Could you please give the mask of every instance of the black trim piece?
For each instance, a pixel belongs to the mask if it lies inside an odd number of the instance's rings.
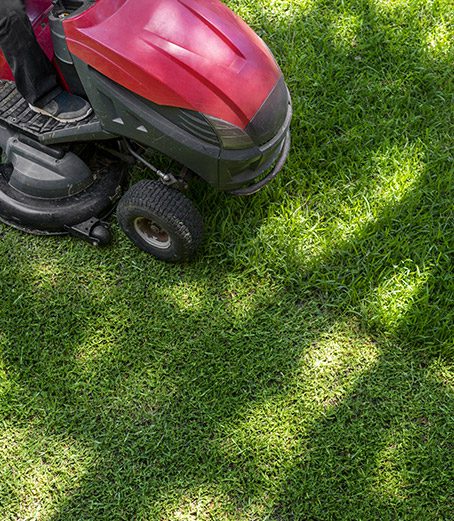
[[[262,146],[272,139],[278,133],[286,118],[286,111],[283,109],[288,106],[290,102],[290,96],[283,77],[281,77],[265,101],[247,126],[245,130],[257,145]]]
[[[276,177],[277,175],[282,169],[288,157],[290,149],[291,140],[290,136],[290,132],[288,132],[285,141],[284,141],[281,153],[273,169],[267,176],[257,183],[247,187],[235,190],[229,191],[230,194],[238,196],[244,196],[251,195],[257,192]]]

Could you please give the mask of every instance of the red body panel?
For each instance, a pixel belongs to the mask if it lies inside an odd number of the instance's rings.
[[[98,0],[93,6],[79,15],[67,19],[64,24],[68,47],[73,54],[112,80],[143,97],[158,104],[185,108],[212,115],[243,128],[250,122],[281,76],[281,72],[270,52],[261,39],[238,17],[218,0]]]
[[[31,21],[39,43],[49,58],[52,59],[53,55],[53,50],[49,26],[47,22],[48,14],[51,8],[52,0],[26,0],[26,11]],[[0,79],[12,80],[13,78],[11,71],[2,53],[0,51]]]

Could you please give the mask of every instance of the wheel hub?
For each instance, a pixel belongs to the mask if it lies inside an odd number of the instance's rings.
[[[169,234],[161,227],[151,220],[147,218],[143,217],[139,217],[135,219],[134,224],[135,229],[142,239],[150,245],[156,248],[164,250],[170,248],[171,240]]]

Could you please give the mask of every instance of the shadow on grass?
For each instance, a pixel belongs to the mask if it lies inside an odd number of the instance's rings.
[[[59,472],[66,478],[45,493],[52,498],[47,520],[177,519],[423,519],[448,518],[452,475],[447,414],[453,402],[436,369],[437,359],[450,353],[453,291],[450,264],[453,248],[448,219],[452,219],[449,172],[443,176],[449,157],[440,124],[445,123],[446,63],[433,61],[423,50],[415,20],[408,20],[407,35],[391,14],[378,13],[371,1],[334,3],[312,2],[309,10],[293,7],[293,17],[271,18],[255,4],[251,17],[271,35],[286,71],[295,100],[294,157],[286,176],[302,168],[305,173],[273,185],[253,200],[224,204],[222,195],[201,194],[199,203],[206,208],[221,207],[211,222],[214,233],[207,260],[190,267],[160,267],[126,246],[115,265],[104,263],[105,254],[69,243],[70,259],[62,242],[50,255],[51,271],[29,240],[22,251],[11,253],[14,232],[8,232],[3,250],[11,255],[2,286],[1,342],[9,386],[3,390],[2,418],[26,432],[40,482]],[[305,260],[299,250],[282,245],[282,256],[263,253],[263,237],[254,233],[266,219],[266,204],[273,209],[283,197],[307,200],[308,210],[326,216],[335,215],[343,199],[368,197],[382,182],[369,163],[376,152],[413,144],[420,150],[421,173],[399,200],[390,199],[377,215],[362,220],[349,237],[333,237],[332,246]],[[39,452],[45,439],[55,441],[56,450],[72,444],[88,466],[65,474],[66,457]],[[20,511],[22,477],[11,479],[9,512]],[[235,258],[240,248],[261,248],[249,278],[247,262]],[[230,262],[219,268],[215,248],[222,242]],[[351,20],[352,35],[340,33],[338,19]],[[293,49],[302,33],[306,39],[297,57]],[[413,39],[398,47],[397,42],[409,34]],[[247,221],[235,226],[235,212]],[[332,190],[333,200],[318,197]],[[262,269],[267,279],[256,284]]]

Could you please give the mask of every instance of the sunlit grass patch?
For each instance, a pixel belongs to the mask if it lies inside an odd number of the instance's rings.
[[[335,413],[337,408],[353,390],[362,377],[370,371],[378,361],[380,352],[376,345],[346,324],[336,324],[331,331],[326,333],[304,348],[304,353],[295,368],[292,375],[279,394],[261,399],[239,411],[239,420],[225,429],[225,434],[221,442],[221,449],[229,463],[231,480],[238,479],[238,471],[243,468],[248,470],[251,489],[256,490],[256,502],[266,501],[266,496],[272,491],[274,495],[279,494],[282,484],[301,459],[310,458],[310,444],[311,432],[317,423]],[[269,507],[274,504],[271,499]]]
[[[369,304],[369,312],[372,316],[372,320],[377,322],[388,331],[392,332],[398,326],[400,321],[404,319],[407,312],[414,306],[418,306],[420,300],[424,300],[424,287],[429,279],[430,267],[421,270],[419,266],[414,264],[411,260],[403,261],[400,266],[394,266],[393,269],[378,286],[375,292],[376,296],[371,298]]]
[[[184,491],[179,498],[171,498],[171,503],[167,510],[167,516],[176,521],[210,521],[214,519],[225,520],[231,519],[236,513],[234,508],[228,508],[228,496],[219,494],[218,490],[212,490],[208,487],[201,487],[192,491]]]
[[[69,437],[54,435],[36,428],[36,424],[31,424],[26,428],[16,428],[9,423],[3,423],[0,438],[0,501],[3,513],[2,518],[6,521],[17,519],[49,519],[57,512],[61,502],[78,487],[79,481],[83,476],[87,466],[93,461],[93,455],[77,442]]]
[[[453,55],[454,22],[454,15],[452,15],[452,20],[443,21],[439,21],[428,33],[425,38],[429,54],[436,58],[439,56],[446,56]]]
[[[333,21],[333,40],[335,45],[348,49],[356,47],[358,44],[358,33],[361,27],[362,21],[361,17],[357,15],[349,13],[343,13]]]
[[[430,376],[437,384],[441,384],[445,388],[448,393],[452,393],[454,390],[454,369],[452,361],[448,362],[444,362],[440,360],[435,360],[431,365],[429,370],[430,372]]]

